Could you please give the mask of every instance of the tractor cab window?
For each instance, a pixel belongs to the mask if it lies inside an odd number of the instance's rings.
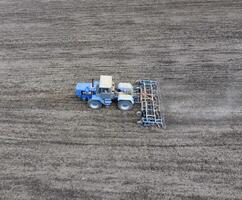
[[[105,93],[110,93],[112,91],[108,88],[99,88],[99,92],[100,94]]]
[[[105,93],[109,93],[109,89],[107,88],[103,88],[103,92]]]

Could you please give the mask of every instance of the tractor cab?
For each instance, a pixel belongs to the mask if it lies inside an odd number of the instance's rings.
[[[112,100],[113,99],[115,94],[114,93],[114,83],[112,81],[112,76],[107,76],[101,75],[100,78],[99,85],[97,87],[96,95],[102,98],[103,99],[108,99]]]

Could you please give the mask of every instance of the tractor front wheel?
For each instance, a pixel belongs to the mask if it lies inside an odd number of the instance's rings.
[[[132,109],[133,107],[133,105],[131,101],[125,100],[120,100],[118,103],[118,107],[120,110],[127,111]]]
[[[102,107],[102,103],[96,100],[89,100],[88,102],[88,106],[93,109],[100,109]]]

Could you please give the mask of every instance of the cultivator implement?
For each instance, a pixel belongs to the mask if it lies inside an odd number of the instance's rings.
[[[137,82],[137,88],[136,86],[134,90],[135,96],[135,103],[139,103],[141,107],[140,111],[137,113],[140,117],[140,121],[138,121],[138,123],[143,125],[144,126],[157,126],[163,128],[165,127],[163,116],[161,115],[160,106],[160,102],[158,86],[156,81],[148,80],[141,80]]]

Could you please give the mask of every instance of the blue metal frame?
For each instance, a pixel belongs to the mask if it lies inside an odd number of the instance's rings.
[[[108,98],[103,98],[97,95],[97,86],[99,85],[99,81],[94,81],[94,85],[92,88],[92,83],[78,83],[76,86],[75,95],[81,99],[82,100],[88,101],[89,100],[96,100],[100,102],[104,105],[106,106],[110,106],[113,100],[117,99],[116,98],[112,99]]]
[[[95,93],[96,95],[96,88],[99,83],[98,81],[94,81],[94,87],[92,87],[92,83],[78,83],[76,86],[75,95],[81,99],[82,100],[90,100]]]

